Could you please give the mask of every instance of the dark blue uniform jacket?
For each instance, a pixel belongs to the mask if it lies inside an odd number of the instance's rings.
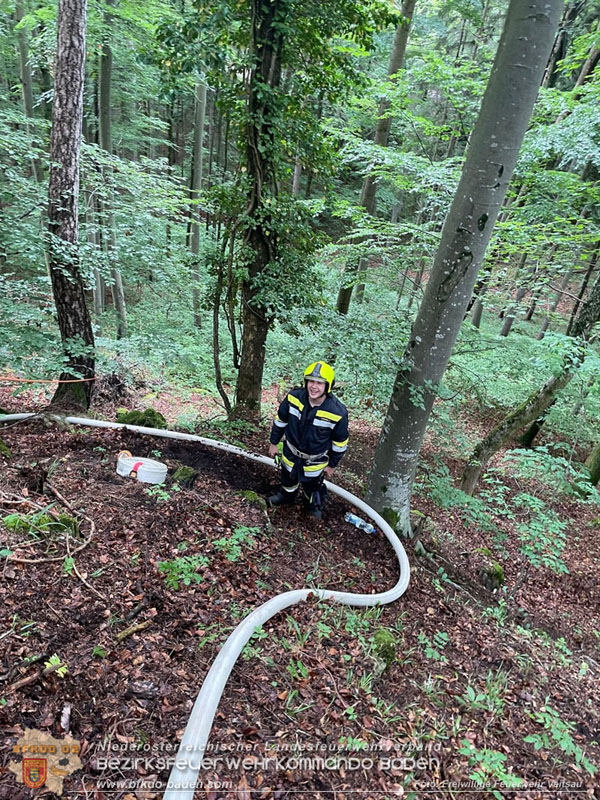
[[[348,442],[348,415],[346,407],[340,400],[330,393],[321,405],[313,407],[309,404],[308,391],[304,388],[292,389],[281,403],[271,431],[270,440],[271,444],[278,444],[283,437],[298,450],[313,456],[327,456],[330,468],[337,466],[347,448]]]

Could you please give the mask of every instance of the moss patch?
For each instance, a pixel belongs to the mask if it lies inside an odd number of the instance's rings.
[[[166,420],[162,414],[154,409],[149,408],[143,411],[138,411],[134,410],[128,411],[121,409],[117,409],[116,421],[120,423],[152,428],[163,429],[167,429],[167,424]]]

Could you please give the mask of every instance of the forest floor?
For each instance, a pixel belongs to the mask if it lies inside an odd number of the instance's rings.
[[[64,777],[64,794],[70,798],[159,799],[198,690],[223,641],[248,612],[277,593],[307,585],[372,594],[394,586],[399,568],[382,533],[368,535],[343,522],[348,505],[331,497],[322,523],[305,518],[299,506],[265,512],[259,500],[278,483],[272,469],[192,443],[141,436],[129,431],[48,427],[39,419],[0,430],[12,456],[1,455],[0,515],[19,513],[34,520],[28,531],[0,524],[1,569],[0,596],[0,722],[4,735],[0,756],[0,800],[55,796],[46,788],[28,790],[8,768],[22,758],[12,750],[28,728],[62,739],[68,732],[80,745],[81,769]],[[545,568],[527,569],[513,520],[502,518],[495,533],[466,526],[459,512],[440,509],[423,491],[413,503],[420,514],[417,537],[405,542],[412,569],[407,594],[390,606],[359,610],[313,599],[281,613],[256,633],[233,670],[218,709],[196,797],[284,798],[503,797],[593,797],[597,783],[592,773],[600,763],[600,536],[600,509],[550,492],[545,500],[570,523],[563,558],[569,573],[558,575]],[[123,449],[167,462],[170,476],[183,463],[199,471],[193,488],[151,487],[115,474],[116,454]],[[377,429],[353,419],[351,448],[339,471],[339,483],[358,493],[377,439]],[[39,515],[75,512],[82,520],[80,532],[44,528]],[[238,430],[228,440],[265,453],[266,429]],[[504,592],[489,589],[489,559],[502,563]],[[165,397],[162,409],[171,421],[179,415],[178,399]],[[24,395],[18,410],[33,408],[39,397]],[[107,402],[97,414],[114,420],[114,408]],[[381,629],[387,630],[388,650],[376,644]],[[0,406],[17,409],[5,393]],[[226,438],[223,427],[216,427],[213,438]],[[514,481],[513,492],[532,487]],[[453,476],[461,464],[447,462]]]

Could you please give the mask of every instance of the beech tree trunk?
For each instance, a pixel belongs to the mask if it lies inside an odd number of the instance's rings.
[[[32,83],[32,74],[29,59],[29,51],[27,33],[25,28],[18,28],[17,33],[17,39],[19,54],[19,68],[22,91],[24,113],[29,120],[34,118],[33,88]],[[32,172],[35,180],[38,184],[43,182],[44,176],[42,166],[39,159],[34,156],[31,159]],[[18,0],[15,4],[15,19],[18,25],[23,18],[25,13],[24,3],[23,0]]]
[[[572,270],[568,269],[565,273],[561,282],[559,290],[556,293],[548,313],[542,322],[540,330],[536,338],[539,340],[543,339],[552,319],[552,316],[556,311],[571,277]]]
[[[435,397],[453,348],[496,220],[502,204],[530,118],[563,6],[562,0],[511,0],[494,63],[468,150],[459,185],[444,224],[440,244],[422,302],[404,354],[403,365],[397,375],[386,417],[378,444],[367,491],[367,500],[405,532],[410,533],[410,498],[420,449]]]
[[[402,67],[414,11],[416,0],[403,0],[401,12],[403,19],[397,27],[387,72],[388,78],[398,73]],[[378,118],[374,138],[374,144],[383,147],[387,147],[392,122],[392,118],[388,113],[391,104],[384,98],[380,103],[378,111]],[[369,174],[365,178],[362,186],[360,204],[370,215],[374,215],[376,210],[376,195],[377,185],[373,176]],[[354,283],[341,287],[338,294],[337,307],[338,314],[347,314],[351,299]],[[357,300],[362,301],[364,294],[364,283],[360,282],[357,288]],[[359,275],[361,277],[368,264],[368,259],[361,259],[362,263],[358,263]]]
[[[112,153],[112,120],[111,109],[112,65],[113,61],[112,50],[109,39],[109,33],[113,18],[110,13],[106,11],[105,16],[106,39],[103,43],[100,59],[99,80],[99,146],[108,153]],[[108,191],[109,198],[103,209],[107,230],[105,241],[111,267],[111,291],[117,318],[117,339],[127,337],[127,321],[126,304],[122,276],[117,264],[117,245],[115,223],[112,208],[112,191]],[[105,168],[104,173],[105,180],[110,186],[112,182],[112,172],[110,168]],[[114,5],[114,0],[106,0],[107,6]]]
[[[276,224],[270,224],[271,212],[268,201],[268,193],[277,194],[277,187],[274,158],[274,138],[277,132],[271,122],[271,93],[276,95],[281,82],[281,57],[285,19],[290,7],[286,0],[252,0],[252,68],[249,84],[248,117],[246,165],[250,186],[246,216],[249,221],[245,229],[244,244],[253,255],[248,266],[248,276],[242,284],[243,325],[240,368],[238,376],[235,406],[232,413],[235,418],[259,419],[260,414],[265,347],[270,321],[267,310],[261,304],[259,296],[261,274],[277,255]],[[271,92],[265,92],[265,83]]]
[[[511,330],[521,301],[528,291],[527,281],[526,278],[522,285],[518,286],[513,303],[506,312],[503,325],[499,336],[507,337]],[[527,259],[527,253],[524,253],[521,258],[517,271],[517,277],[519,277]]]
[[[202,186],[203,174],[203,152],[204,130],[207,94],[207,85],[198,83],[195,88],[194,140],[193,145],[193,167],[190,193],[192,202],[191,215],[191,251],[195,258],[193,270],[193,307],[194,323],[196,327],[201,328],[200,299],[200,272],[198,260],[199,252],[201,217],[199,207],[197,203]]]
[[[58,29],[50,155],[48,222],[49,260],[51,282],[66,363],[57,389],[52,399],[52,405],[85,410],[90,406],[93,382],[65,382],[93,378],[95,369],[94,340],[89,311],[86,304],[83,280],[79,269],[78,232],[79,164],[82,125],[86,22],[86,0],[59,0],[57,25]]]

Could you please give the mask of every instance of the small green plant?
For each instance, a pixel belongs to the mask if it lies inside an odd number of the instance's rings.
[[[219,623],[213,623],[206,628],[203,632],[203,636],[200,640],[197,646],[198,649],[202,649],[205,645],[214,641],[220,636],[223,629]]]
[[[287,622],[290,628],[292,628],[296,635],[297,639],[297,649],[302,649],[305,645],[310,636],[311,631],[310,627],[306,628],[303,633],[298,623],[292,616],[287,616]]]
[[[75,562],[73,557],[65,557],[62,567],[63,573],[69,576],[71,576],[73,572]]]
[[[573,463],[571,459],[563,457],[559,452],[572,449],[571,445],[561,442],[528,449],[517,449],[507,452],[502,461],[509,466],[512,474],[516,477],[535,478],[552,489],[553,493],[561,493],[571,497],[575,497],[581,502],[599,504],[600,496],[597,489],[591,486],[589,477],[581,466]]]
[[[299,693],[297,689],[292,689],[287,695],[285,706],[287,713],[294,716],[301,713],[306,710],[310,709],[315,703],[310,703],[304,704],[295,702],[299,696]]]
[[[357,738],[350,736],[341,736],[338,743],[341,748],[352,751],[367,750],[369,749],[369,744],[365,740]]]
[[[158,569],[164,576],[166,585],[171,589],[178,590],[181,582],[185,586],[189,586],[193,583],[200,583],[203,577],[196,572],[199,567],[208,565],[209,561],[205,556],[199,555],[182,556],[175,559],[158,562]]]
[[[474,771],[469,775],[470,779],[485,786],[489,781],[497,781],[503,784],[506,789],[517,788],[523,784],[523,779],[508,772],[506,763],[507,759],[506,755],[497,751],[487,748],[477,749],[468,739],[463,739],[458,752],[468,757],[470,767],[475,767]],[[498,800],[502,800],[504,794],[497,790],[491,790],[491,795]]]
[[[180,487],[176,484],[173,485],[169,491],[160,484],[156,484],[145,489],[145,493],[150,497],[156,499],[157,502],[166,502],[171,499],[172,493],[180,491]]]
[[[92,657],[104,659],[107,655],[107,652],[103,647],[99,645],[95,645],[92,652]]]
[[[574,722],[562,720],[558,712],[551,708],[546,702],[540,711],[528,715],[545,730],[540,733],[535,733],[524,737],[524,741],[532,744],[537,751],[543,749],[547,751],[558,749],[568,756],[572,756],[578,766],[582,766],[591,776],[597,773],[598,769],[586,756],[582,748],[574,742],[571,734],[576,726]]]
[[[500,627],[504,626],[508,617],[508,606],[505,598],[501,597],[499,600],[497,605],[487,607],[483,609],[482,614],[483,618],[488,618],[495,619]]]
[[[486,678],[485,685],[485,690],[481,692],[469,685],[459,701],[468,708],[484,710],[495,716],[500,716],[504,708],[504,695],[506,691],[508,676],[503,670],[499,670],[495,673],[490,670]]]
[[[249,548],[254,544],[255,536],[261,530],[257,527],[236,526],[229,537],[224,537],[213,542],[216,549],[224,553],[226,559],[232,562],[236,562],[241,559],[243,552],[243,548]]]
[[[68,668],[67,664],[63,662],[61,658],[56,653],[51,656],[49,660],[45,662],[45,666],[46,670],[50,670],[56,674],[59,678],[64,678],[68,672]]]
[[[287,670],[293,680],[302,681],[308,679],[308,670],[306,666],[298,659],[292,659],[288,665]]]
[[[433,641],[430,640],[425,633],[421,632],[418,636],[418,641],[424,648],[426,658],[443,663],[447,663],[448,659],[441,652],[447,645],[449,641],[449,637],[448,634],[442,631],[437,631],[433,637]]]

